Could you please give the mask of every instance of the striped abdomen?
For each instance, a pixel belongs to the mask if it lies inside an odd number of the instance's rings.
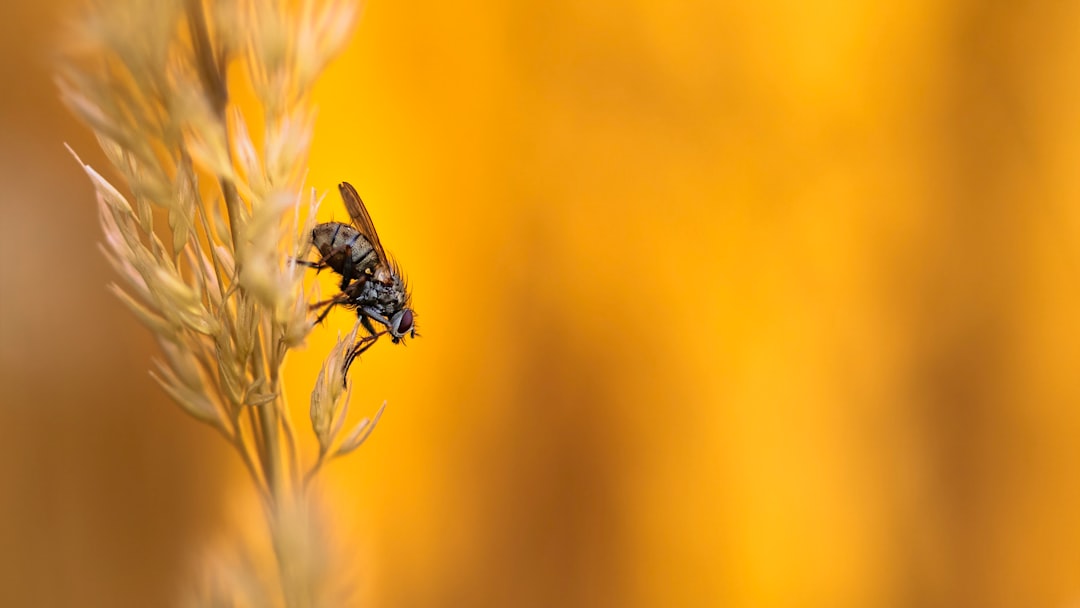
[[[369,241],[352,226],[337,222],[330,222],[316,225],[312,233],[312,243],[319,251],[325,264],[345,278],[349,279],[356,278],[366,270],[374,267],[378,262],[378,256]]]

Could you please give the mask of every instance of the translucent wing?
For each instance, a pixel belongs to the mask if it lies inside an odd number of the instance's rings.
[[[371,218],[358,194],[351,184],[343,181],[338,187],[349,214],[353,221],[353,226],[365,237],[375,250],[380,262],[384,265],[389,265],[387,256],[382,246]]]

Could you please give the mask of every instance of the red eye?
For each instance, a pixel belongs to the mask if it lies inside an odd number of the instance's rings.
[[[404,309],[402,313],[395,329],[395,333],[400,336],[403,336],[411,330],[413,325],[413,312],[409,309]]]

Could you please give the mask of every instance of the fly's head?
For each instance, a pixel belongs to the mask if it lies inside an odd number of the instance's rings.
[[[393,272],[392,281],[388,289],[391,311],[388,311],[389,323],[388,330],[394,343],[398,343],[406,337],[416,337],[415,320],[415,314],[409,305],[411,298],[407,284],[401,276],[400,272]]]
[[[415,315],[411,308],[404,308],[393,315],[390,319],[390,324],[388,328],[393,341],[395,344],[403,340],[406,336],[412,338],[416,337],[415,319]]]

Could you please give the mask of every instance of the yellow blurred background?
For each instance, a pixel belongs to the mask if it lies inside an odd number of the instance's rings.
[[[363,358],[352,411],[371,413],[384,398],[391,404],[375,434],[359,453],[330,467],[324,488],[335,512],[335,531],[355,559],[362,606],[1015,607],[1080,607],[1080,22],[1078,3],[865,2],[391,2],[371,0],[347,55],[333,65],[315,93],[321,108],[308,181],[323,191],[350,180],[368,203],[383,240],[410,274],[422,337],[401,348],[382,343]],[[145,373],[155,349],[147,332],[109,295],[90,185],[60,144],[70,142],[91,164],[104,164],[88,133],[58,104],[48,64],[68,1],[6,2],[0,28],[0,531],[0,606],[160,606],[182,592],[206,541],[228,534],[228,505],[247,488],[242,467],[218,436],[179,413]],[[288,379],[299,427],[306,431],[306,390],[334,334],[352,325],[341,312],[291,362]],[[341,216],[334,194],[323,212]]]

